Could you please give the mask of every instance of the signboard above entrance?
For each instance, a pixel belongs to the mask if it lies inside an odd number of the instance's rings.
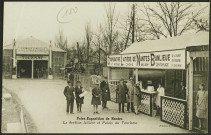
[[[45,47],[21,47],[17,48],[17,54],[39,54],[46,55],[44,54],[48,55],[49,53],[49,49]]]
[[[27,55],[25,56],[17,56],[17,60],[48,60],[48,56],[37,56],[31,55]]]
[[[174,51],[156,52],[144,53],[132,54],[116,55],[112,55],[107,57],[107,66],[110,67],[121,67],[132,68],[159,69],[185,69],[186,61],[186,57],[185,50],[172,50]]]

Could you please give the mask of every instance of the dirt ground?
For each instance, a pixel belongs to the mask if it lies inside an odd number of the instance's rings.
[[[100,114],[93,114],[93,108],[91,104],[91,99],[92,95],[88,88],[84,89],[90,92],[85,96],[84,103],[82,107],[82,113],[76,113],[76,104],[74,103],[74,114],[66,115],[66,102],[65,98],[63,94],[64,87],[66,86],[66,81],[62,80],[43,80],[19,79],[15,80],[5,79],[3,81],[3,86],[11,90],[17,94],[24,106],[30,114],[38,129],[38,133],[190,133],[189,131],[178,127],[176,127],[160,121],[160,117],[152,117],[142,114],[136,115],[132,113],[118,113],[118,105],[113,102],[108,102],[109,110],[102,110],[102,106],[99,106],[99,110]],[[98,120],[91,120],[92,118]],[[106,119],[109,118],[109,120]],[[116,123],[119,122],[119,124]]]

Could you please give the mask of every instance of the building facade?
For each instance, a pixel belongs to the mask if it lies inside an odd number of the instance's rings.
[[[61,70],[65,67],[66,63],[67,56],[65,51],[59,48],[57,48],[51,45],[51,43],[48,44],[33,37],[29,37],[21,41],[15,41],[11,44],[4,46],[3,47],[3,78],[31,78],[33,79],[38,78],[49,79],[58,78],[62,78],[64,75],[64,70]]]

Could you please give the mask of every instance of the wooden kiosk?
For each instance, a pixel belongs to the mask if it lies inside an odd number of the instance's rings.
[[[193,102],[195,97],[196,92],[198,89],[198,84],[202,82],[208,85],[208,80],[209,52],[209,32],[197,32],[199,33],[156,40],[152,40],[141,42],[134,43],[125,50],[118,55],[111,55],[107,57],[108,77],[110,84],[118,84],[118,80],[112,80],[112,70],[117,68],[122,69],[127,69],[132,70],[135,77],[135,81],[137,82],[144,79],[144,77],[140,75],[150,71],[145,77],[152,76],[151,71],[161,72],[161,81],[163,81],[166,93],[166,95],[161,97],[161,115],[160,117],[162,121],[187,129],[192,130],[194,126],[195,121],[195,106]],[[144,113],[148,115],[152,116],[152,96],[147,92],[143,92],[142,97],[141,105],[139,110]],[[181,99],[176,96],[179,89],[179,81],[185,82],[186,86],[186,99]]]

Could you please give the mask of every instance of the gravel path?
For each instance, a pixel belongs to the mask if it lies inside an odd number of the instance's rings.
[[[189,131],[168,124],[160,121],[160,117],[150,117],[146,115],[142,114],[136,115],[132,113],[127,113],[123,114],[118,112],[117,108],[118,108],[117,104],[112,102],[108,102],[109,110],[102,110],[100,105],[99,109],[100,114],[93,114],[93,109],[91,105],[91,93],[89,92],[84,99],[84,103],[82,107],[82,113],[76,113],[76,104],[74,104],[74,114],[66,115],[65,108],[66,110],[66,102],[65,98],[63,94],[64,87],[66,86],[66,81],[62,80],[41,80],[19,79],[15,80],[7,79],[3,79],[3,86],[14,91],[21,99],[23,104],[28,111],[31,115],[40,133],[190,133]],[[87,117],[92,118],[101,119],[105,119],[103,120],[87,120]],[[107,116],[110,119],[113,117],[117,120],[106,120]],[[115,122],[119,122],[119,124],[115,124]],[[84,88],[87,90],[90,88]],[[96,124],[99,122],[100,121],[100,124]],[[84,120],[86,123],[85,125]],[[121,122],[124,121],[124,123]],[[92,123],[95,122],[95,124]]]

